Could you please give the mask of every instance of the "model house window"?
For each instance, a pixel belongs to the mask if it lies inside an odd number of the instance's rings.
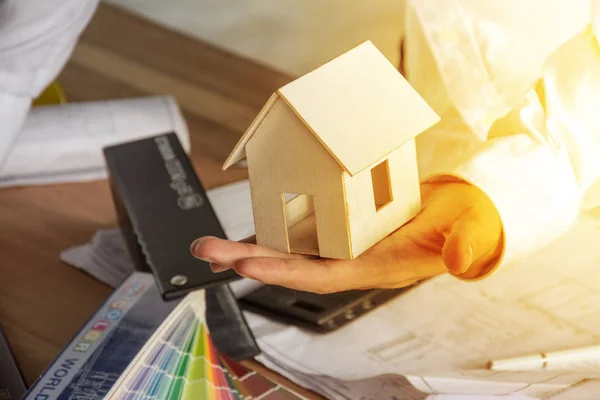
[[[389,165],[387,159],[376,166],[371,170],[372,182],[376,212],[392,201],[391,182],[390,183]]]

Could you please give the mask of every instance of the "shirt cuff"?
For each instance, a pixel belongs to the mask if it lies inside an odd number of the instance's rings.
[[[445,176],[452,176],[478,187],[490,198],[499,213],[503,229],[503,249],[500,257],[489,266],[482,275],[471,277],[467,274],[454,276],[464,280],[478,280],[489,276],[501,267],[512,263],[540,249],[549,244],[567,231],[575,221],[580,210],[581,196],[568,156],[565,152],[554,149],[547,143],[537,140],[525,134],[490,139],[481,146],[483,147],[453,170],[441,172],[427,178],[426,182]]]

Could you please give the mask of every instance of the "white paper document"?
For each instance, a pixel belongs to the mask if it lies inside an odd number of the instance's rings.
[[[106,178],[106,172],[102,149],[106,146],[168,132],[176,132],[185,150],[189,153],[190,143],[188,129],[175,100],[169,96],[154,96],[150,97],[118,100],[72,103],[53,106],[42,106],[32,108],[16,141],[12,147],[0,172],[0,187],[82,181]]]
[[[549,247],[489,279],[475,283],[463,282],[447,275],[430,280],[337,332],[327,335],[312,334],[293,327],[270,329],[263,324],[255,329],[259,334],[258,342],[266,354],[277,355],[278,361],[290,368],[306,374],[323,374],[346,380],[363,379],[372,375],[403,374],[418,389],[432,393],[483,394],[517,394],[538,397],[554,391],[561,392],[560,396],[546,397],[557,399],[581,399],[576,392],[591,391],[593,386],[600,399],[600,385],[594,379],[600,378],[600,370],[591,365],[580,370],[560,371],[495,372],[485,368],[489,360],[567,349],[600,343],[600,234],[600,219],[584,216],[570,232]]]
[[[390,302],[337,331],[324,335],[281,324],[251,313],[245,313],[262,352],[258,360],[295,382],[334,399],[423,399],[428,394],[430,399],[452,399],[539,398],[561,400],[591,398],[600,398],[600,370],[593,365],[569,371],[551,370],[512,372],[489,371],[485,366],[491,360],[600,344],[600,217],[585,215],[569,233],[545,249],[483,281],[466,283],[446,274],[423,283]],[[252,233],[252,217],[248,184],[244,182],[209,192],[209,198],[229,237],[238,240]],[[85,251],[106,253],[104,264],[120,265],[120,261],[110,259],[119,252],[102,250],[103,244],[95,243]],[[88,264],[79,266],[103,281],[113,267],[92,266]],[[239,287],[258,284],[244,280],[232,284],[235,292]],[[61,258],[73,264],[69,258],[66,251]]]

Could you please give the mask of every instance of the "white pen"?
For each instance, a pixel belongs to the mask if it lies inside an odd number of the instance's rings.
[[[560,367],[560,365],[581,362],[600,361],[600,345],[558,351],[547,353],[541,353],[520,357],[504,359],[492,361],[487,365],[489,369],[500,371],[517,371],[541,369],[556,367]]]

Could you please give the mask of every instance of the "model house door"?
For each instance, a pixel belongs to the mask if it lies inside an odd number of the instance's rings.
[[[311,255],[319,255],[317,228],[314,205],[313,195],[283,193],[282,196],[285,218],[285,222],[289,246],[292,252]]]

